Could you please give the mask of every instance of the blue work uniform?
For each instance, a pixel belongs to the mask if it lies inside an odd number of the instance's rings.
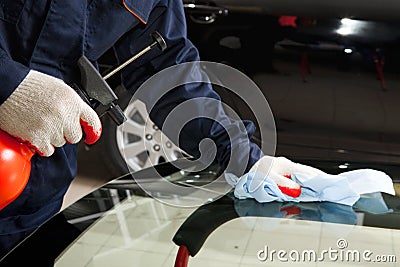
[[[77,60],[84,54],[95,66],[100,57],[111,48],[115,50],[119,61],[123,62],[152,41],[150,33],[156,30],[163,36],[168,46],[164,52],[153,50],[130,65],[121,73],[125,87],[133,93],[151,75],[167,67],[186,62],[199,60],[198,51],[186,37],[186,24],[183,7],[181,0],[54,0],[0,0],[0,105],[10,96],[31,69],[45,73],[64,80],[68,84],[79,83],[80,78]],[[57,149],[51,157],[42,157],[35,155],[32,160],[32,168],[29,182],[22,194],[12,203],[0,212],[0,234],[7,234],[22,228],[34,227],[59,211],[65,193],[77,171],[77,145],[68,144]],[[241,128],[233,120],[230,126],[232,130],[230,139],[235,140],[233,145],[220,125],[205,119],[201,119],[186,126],[185,132],[191,132],[180,143],[183,150],[194,156],[199,155],[198,144],[203,138],[211,138],[217,145],[216,162],[225,167],[230,158],[230,150],[235,150],[235,161],[242,162],[246,157],[240,154],[242,141],[249,138],[256,131],[253,123],[244,121],[245,129]],[[163,97],[161,103],[156,105],[150,114],[153,121],[161,126],[169,111],[178,104],[194,97],[207,97],[219,99],[217,93],[208,85],[196,86],[182,86]],[[260,148],[251,142],[247,170],[263,155]],[[225,114],[222,109],[215,115],[224,121]],[[199,113],[204,108],[198,107]],[[20,225],[13,230],[13,225]]]

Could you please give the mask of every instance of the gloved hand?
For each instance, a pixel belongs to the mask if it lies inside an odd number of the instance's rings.
[[[41,73],[37,71],[31,70],[21,83],[0,107],[0,129],[15,137],[22,142],[26,143],[42,156],[51,156],[54,152],[54,147],[60,147],[67,143],[78,143],[82,138],[82,127],[86,135],[85,142],[88,144],[94,144],[100,137],[102,129],[100,120],[95,111],[81,99],[75,91],[61,80],[57,78]]]
[[[284,157],[278,157],[264,156],[259,160],[257,161],[249,171],[250,172],[257,172],[267,176],[276,183],[279,189],[285,194],[292,197],[298,197],[301,193],[301,189],[300,185],[295,182],[291,179],[291,175],[295,173],[304,174],[311,176],[320,174],[324,174],[324,172],[320,170],[313,167],[296,163]]]

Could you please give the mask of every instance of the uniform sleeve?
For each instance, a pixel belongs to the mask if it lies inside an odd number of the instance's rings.
[[[210,139],[216,144],[217,152],[213,157],[215,162],[225,169],[229,164],[230,168],[225,170],[240,176],[247,171],[263,154],[260,148],[255,144],[249,141],[255,130],[254,124],[249,121],[237,121],[228,117],[221,104],[216,104],[221,97],[213,90],[212,85],[205,83],[190,83],[176,88],[170,91],[161,98],[150,112],[150,119],[159,126],[167,136],[175,136],[176,133],[165,131],[161,126],[171,111],[181,103],[191,99],[202,98],[206,102],[196,101],[192,106],[190,112],[198,118],[187,123],[180,132],[179,139],[179,147],[196,158],[200,157],[199,143],[204,139]],[[146,25],[142,25],[133,29],[124,36],[115,46],[119,60],[123,62],[151,42],[150,33],[156,30],[165,38],[168,48],[162,52],[154,49],[127,67],[122,74],[125,87],[133,93],[147,79],[152,75],[165,68],[182,63],[200,60],[198,51],[186,36],[186,22],[182,2],[177,0],[159,2],[152,11]],[[141,99],[146,103],[158,93],[155,87],[147,91],[145,96]],[[205,118],[206,105],[208,118],[212,113],[212,119]],[[180,124],[175,127],[168,127],[169,131],[173,128],[180,128]],[[244,165],[244,169],[238,166]],[[212,107],[209,106],[212,101]]]
[[[7,99],[18,86],[26,76],[28,74],[29,70],[27,67],[11,59],[8,54],[4,50],[0,48],[0,79],[1,83],[0,92],[0,105]]]

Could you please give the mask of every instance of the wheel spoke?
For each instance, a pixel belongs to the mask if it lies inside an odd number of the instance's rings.
[[[162,151],[162,156],[166,159],[164,160],[171,161],[176,159],[175,153],[174,155],[174,150],[170,148],[166,148],[166,147],[165,145]]]
[[[134,103],[136,112],[138,112],[138,113],[144,120],[145,121],[147,120],[149,116],[145,105],[142,101],[135,101]]]
[[[166,155],[168,161],[172,161],[177,159],[177,157],[173,150],[169,151],[170,153],[167,154],[169,155]]]
[[[162,153],[152,152],[151,151],[147,161],[146,162],[146,166],[149,165],[147,166],[157,165],[159,163],[161,156],[162,158]]]
[[[126,145],[124,148],[123,152],[127,158],[132,158],[138,155],[144,151],[146,150],[145,146],[143,141],[138,141],[140,142],[131,143]]]
[[[135,160],[129,160],[127,165],[129,166],[130,170],[137,171],[141,170],[143,167],[138,164]]]
[[[136,136],[143,137],[145,133],[145,129],[144,126],[132,120],[127,120],[122,127],[123,127],[122,130],[124,133],[132,134]]]

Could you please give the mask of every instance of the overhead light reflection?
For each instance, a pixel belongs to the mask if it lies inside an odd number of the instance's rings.
[[[349,167],[349,163],[345,163],[340,165],[337,167],[340,169],[347,169]]]
[[[342,18],[341,21],[342,24],[345,25],[351,25],[354,21],[354,20],[347,18]]]
[[[336,32],[339,34],[344,36],[349,35],[353,33],[352,29],[348,27],[343,27],[339,28]]]
[[[355,34],[359,33],[367,24],[367,22],[363,21],[346,18],[342,18],[344,19],[341,19],[341,24],[337,30],[335,31],[339,34],[344,36],[348,35]]]
[[[344,49],[344,51],[346,54],[350,54],[354,51],[353,50],[349,48],[345,48],[347,49]]]

